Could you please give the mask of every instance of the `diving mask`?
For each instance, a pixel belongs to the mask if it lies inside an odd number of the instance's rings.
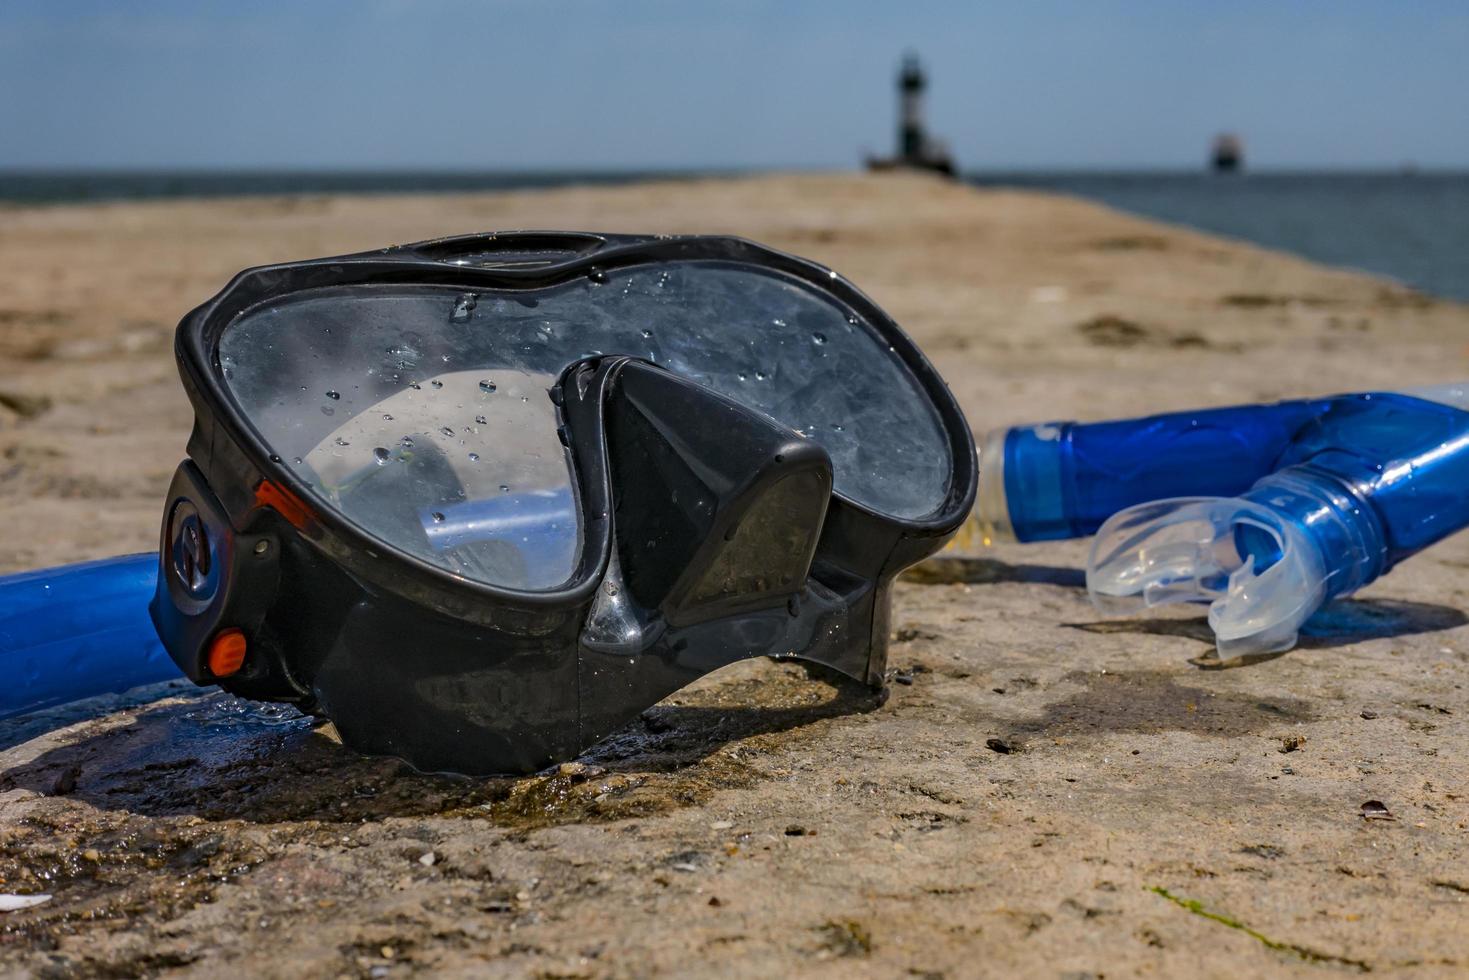
[[[883,683],[892,581],[900,570],[938,549],[971,509],[977,468],[969,427],[940,376],[890,318],[846,280],[824,267],[735,238],[516,233],[464,237],[245,271],[179,325],[175,353],[197,420],[165,507],[153,619],[170,656],[191,679],[255,699],[289,702],[333,721],[345,743],[438,772],[530,771],[574,756],[695,678],[742,658],[774,654],[820,662],[874,686]]]

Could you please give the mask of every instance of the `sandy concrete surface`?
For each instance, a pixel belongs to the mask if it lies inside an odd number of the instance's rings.
[[[0,727],[0,892],[51,892],[49,904],[0,916],[0,972],[20,976],[894,976],[1459,975],[1469,972],[1469,632],[1465,615],[1469,538],[1438,546],[1316,619],[1296,652],[1239,669],[1204,671],[1188,663],[1211,647],[1201,618],[1100,621],[1081,588],[1084,544],[1002,548],[931,562],[898,588],[889,697],[789,663],[742,663],[674,696],[578,763],[543,777],[470,782],[418,776],[392,760],[358,758],[288,713],[190,689],[147,707],[116,699],[82,719],[52,715]],[[174,374],[170,341],[176,320],[243,266],[470,231],[522,227],[740,233],[830,264],[862,286],[913,334],[954,387],[975,428],[1451,380],[1468,376],[1469,310],[1367,278],[1047,195],[970,189],[923,177],[808,176],[465,196],[331,197],[0,210],[0,571],[153,548],[165,482],[182,454],[191,416]],[[1394,819],[1363,819],[1365,802],[1380,801]]]

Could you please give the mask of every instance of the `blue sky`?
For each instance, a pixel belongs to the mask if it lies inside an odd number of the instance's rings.
[[[905,48],[920,51],[932,75],[929,121],[967,168],[1197,166],[1214,131],[1241,131],[1255,166],[1469,166],[1469,4],[1447,0],[1174,0],[1009,0],[995,3],[766,0],[318,0],[311,2],[0,0],[0,167],[209,167],[518,168],[851,166],[864,149],[887,151],[893,138],[893,69]]]

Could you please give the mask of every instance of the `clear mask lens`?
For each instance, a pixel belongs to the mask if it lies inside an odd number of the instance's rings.
[[[631,266],[534,289],[466,290],[434,285],[343,287],[303,292],[250,310],[225,329],[217,347],[226,385],[255,430],[319,500],[388,544],[475,582],[525,590],[551,590],[571,579],[580,556],[582,527],[568,454],[558,438],[559,416],[547,393],[567,365],[586,356],[624,354],[650,361],[759,411],[819,443],[833,460],[836,493],[900,520],[927,516],[944,505],[953,467],[947,437],[930,399],[876,331],[827,294],[777,271],[719,261],[685,261]]]

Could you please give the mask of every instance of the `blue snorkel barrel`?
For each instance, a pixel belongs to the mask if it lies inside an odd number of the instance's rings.
[[[1091,423],[1064,421],[994,430],[985,438],[980,453],[980,485],[975,512],[987,540],[1030,542],[1076,538],[1094,534],[1106,519],[1128,507],[1160,498],[1240,494],[1273,469],[1295,438],[1308,424],[1331,410],[1334,399],[1312,399],[1161,414],[1143,418]]]
[[[1094,534],[1109,517],[1129,507],[1169,498],[1241,495],[1276,470],[1306,464],[1369,490],[1386,523],[1387,567],[1469,523],[1469,498],[1459,477],[1469,455],[1464,439],[1469,423],[1469,394],[1457,385],[1404,392],[1367,393],[1190,411],[1098,423],[1058,422],[996,430],[984,440],[976,515],[990,539],[1026,542],[1075,538]],[[1401,473],[1384,472],[1395,461],[1403,461]]]
[[[145,553],[0,577],[0,655],[6,683],[0,693],[0,718],[182,677],[163,647],[147,611],[157,585],[158,555]]]

